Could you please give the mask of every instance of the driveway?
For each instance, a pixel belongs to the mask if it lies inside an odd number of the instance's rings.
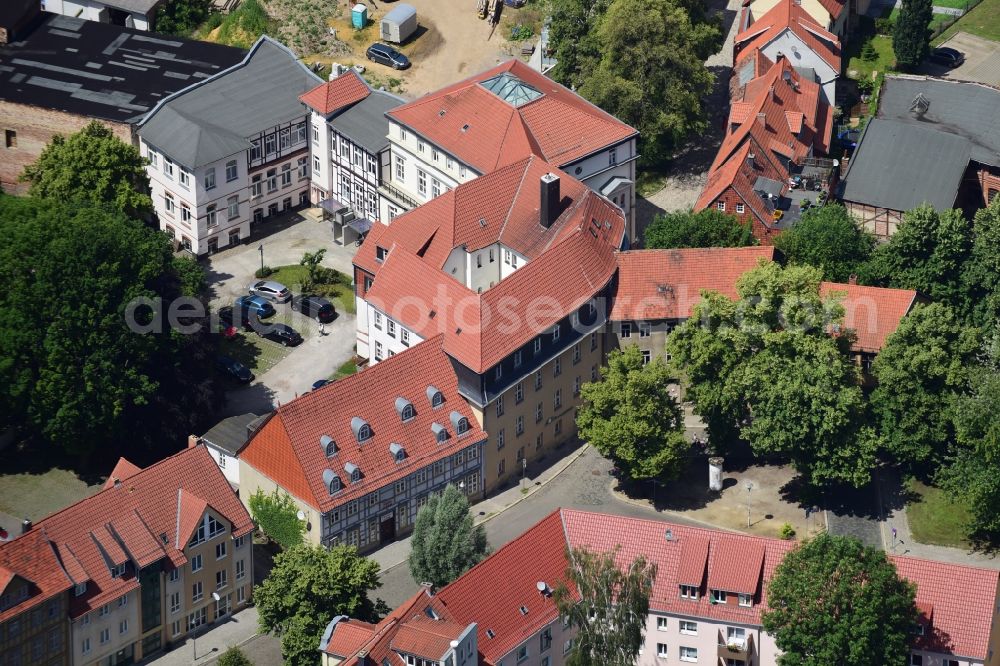
[[[233,389],[227,395],[227,403],[219,418],[249,412],[262,414],[309,391],[315,380],[329,378],[342,365],[354,356],[355,330],[355,316],[338,308],[338,315],[334,322],[325,326],[325,335],[320,335],[317,322],[291,310],[288,303],[275,305],[278,314],[273,321],[286,323],[303,335],[304,342],[293,349],[272,367],[261,374],[249,385]],[[352,275],[351,261],[356,250],[355,246],[344,247],[333,243],[329,222],[320,222],[307,212],[291,214],[265,224],[262,230],[269,235],[256,238],[253,242],[215,254],[208,259],[209,296],[213,307],[231,304],[233,299],[247,293],[246,287],[254,278],[254,272],[260,267],[261,255],[259,248],[263,246],[264,262],[273,267],[298,263],[304,252],[327,249],[322,265]]]
[[[965,55],[965,62],[960,66],[952,70],[931,64],[926,65],[928,73],[953,79],[978,82],[994,86],[1000,86],[1000,43],[989,40],[964,32],[958,32],[951,38],[939,46],[954,48]]]

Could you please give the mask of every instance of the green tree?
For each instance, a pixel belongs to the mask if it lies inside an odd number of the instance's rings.
[[[277,488],[269,495],[264,493],[263,489],[258,488],[248,499],[248,506],[252,517],[255,523],[260,530],[284,549],[288,549],[303,543],[305,531],[305,522],[298,519],[298,508],[293,498],[287,493]]]
[[[322,546],[298,545],[280,553],[275,558],[273,568],[263,583],[254,589],[254,599],[258,610],[260,630],[281,637],[283,663],[290,666],[314,666],[318,661],[317,646],[328,623],[337,615],[344,615],[367,621],[377,621],[379,603],[370,601],[368,594],[380,586],[378,563],[358,555],[356,548],[349,546],[336,546],[329,549]]]
[[[253,666],[253,664],[247,656],[237,647],[231,647],[221,655],[216,663],[219,666]]]
[[[411,542],[411,551],[409,562],[411,573],[415,581],[432,583],[436,587],[442,587],[451,582],[484,558],[490,552],[483,525],[475,526],[468,501],[459,489],[449,484],[440,496],[432,496],[418,513]]]
[[[959,396],[967,390],[970,369],[974,364],[979,349],[978,332],[965,326],[947,305],[936,303],[927,306],[919,305],[903,319],[875,360],[872,371],[879,383],[870,400],[883,441],[897,461],[912,468],[919,468],[931,464],[938,465],[954,438],[954,423]]]
[[[97,121],[92,121],[80,131],[67,137],[56,135],[34,163],[25,168],[19,180],[31,182],[29,192],[32,196],[66,202],[73,201],[84,202],[100,206],[107,205],[133,218],[152,212],[152,204],[149,194],[149,182],[144,168],[145,162],[137,148],[120,140],[108,127]]]
[[[909,663],[911,631],[917,620],[914,586],[899,577],[894,566],[882,551],[867,547],[856,539],[823,533],[788,553],[776,569],[767,591],[768,609],[762,617],[763,628],[772,636],[782,653],[778,658],[780,666],[824,666],[828,664],[849,664],[853,666],[904,666]]]
[[[669,336],[666,348],[687,388],[687,395],[708,426],[711,441],[717,450],[724,449],[737,436],[749,442],[756,454],[788,456],[810,483],[847,482],[860,486],[868,481],[878,443],[873,432],[864,426],[865,406],[858,371],[848,354],[849,336],[830,336],[829,326],[843,322],[844,309],[832,298],[823,300],[819,295],[820,271],[812,267],[781,267],[774,263],[764,263],[739,279],[737,302],[716,293],[706,293],[690,318]]]
[[[851,275],[855,275],[868,260],[875,246],[875,236],[860,227],[842,205],[827,205],[806,211],[795,225],[774,238],[774,246],[783,253],[790,263],[801,265],[810,265],[820,269],[825,280],[837,282],[847,282]]]
[[[917,290],[935,301],[949,303],[961,312],[968,311],[967,298],[963,281],[964,264],[973,246],[972,227],[959,210],[936,211],[930,206],[925,204],[905,213],[904,219],[888,242],[877,247],[864,271],[864,282],[881,286]]]
[[[208,18],[211,10],[210,0],[170,0],[157,8],[154,18],[155,30],[161,33],[182,36],[190,36],[192,32]]]
[[[585,384],[581,390],[583,402],[577,418],[580,437],[592,445],[603,455],[610,457],[630,479],[660,478],[677,478],[683,470],[690,447],[685,435],[682,409],[669,390],[671,378],[668,368],[659,358],[645,365],[639,347],[631,345],[623,351],[615,350],[609,356],[600,381]]]
[[[303,292],[312,290],[321,280],[322,274],[324,270],[321,263],[325,255],[326,249],[325,248],[312,252],[305,252],[299,264],[306,267],[308,272],[307,284],[302,285]]]
[[[553,594],[560,616],[567,619],[571,627],[578,630],[566,662],[570,666],[633,666],[643,642],[643,637],[650,604],[650,598],[657,571],[656,563],[648,563],[642,555],[636,557],[623,571],[616,562],[619,556],[618,549],[609,553],[595,553],[583,548],[574,548],[568,554],[567,578],[572,587],[561,581]]]
[[[688,137],[707,128],[706,114],[701,101],[711,90],[715,76],[704,66],[704,60],[721,46],[722,34],[719,19],[705,17],[703,3],[685,0],[613,0],[609,2],[580,0],[550,0],[551,17],[557,28],[551,38],[558,55],[565,54],[569,61],[557,71],[558,80],[569,85],[577,85],[582,96],[640,131],[640,153],[645,164],[660,163]],[[560,18],[563,5],[567,5],[568,15]]]
[[[693,248],[753,246],[757,244],[749,224],[743,224],[735,217],[712,208],[696,212],[689,210],[662,214],[655,217],[644,233],[644,248]]]
[[[121,214],[79,203],[0,196],[0,225],[5,241],[0,248],[0,276],[6,288],[0,292],[0,405],[0,426],[20,429],[23,435],[84,458],[97,454],[159,457],[175,448],[190,432],[201,432],[221,404],[222,394],[211,375],[212,342],[207,326],[185,335],[166,318],[167,308],[181,296],[194,296],[189,287],[201,280],[199,267],[175,261],[165,235]],[[161,299],[164,316],[156,321],[150,309]],[[205,318],[190,317],[192,324],[206,324]]]
[[[999,340],[995,337],[984,363],[970,369],[970,391],[959,397],[954,411],[957,444],[954,450],[954,458],[940,470],[937,481],[951,497],[969,507],[970,515],[966,529],[973,538],[996,544],[1000,539],[1000,420],[996,416],[1000,411],[1000,356],[998,348]]]
[[[963,269],[963,288],[967,301],[966,313],[971,322],[990,333],[996,332],[1000,316],[1000,196],[996,196],[988,207],[977,211],[972,229],[974,237],[971,253]]]
[[[903,0],[902,5],[894,26],[892,43],[897,65],[900,69],[906,70],[915,68],[922,63],[929,53],[930,36],[931,32],[929,26],[933,16],[932,0]]]

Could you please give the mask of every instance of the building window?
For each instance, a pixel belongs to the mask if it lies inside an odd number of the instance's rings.
[[[541,389],[542,385],[542,374],[541,370],[535,371],[534,385],[534,389],[537,391]]]
[[[239,209],[238,196],[234,195],[227,199],[227,212],[229,220],[234,220],[239,218]]]
[[[690,635],[697,635],[697,623],[692,621],[685,621],[683,620],[679,622],[679,630],[681,634]]]
[[[496,403],[496,416],[499,417],[503,416],[504,412],[504,403],[503,396],[498,396]]]
[[[172,179],[174,171],[174,163],[168,158],[164,156],[164,174]]]
[[[722,201],[716,203],[717,209],[718,210],[722,212],[725,212],[726,208],[726,203]]]
[[[581,386],[581,376],[576,376],[574,380],[573,395],[576,396],[580,394]]]
[[[119,634],[126,634],[128,631],[128,621],[129,620],[125,619],[119,622]]]
[[[248,536],[244,535],[234,539],[234,548],[239,549],[245,544],[247,537]]]
[[[180,592],[175,592],[170,595],[169,602],[170,600],[170,613],[173,614],[179,612],[180,608]]]
[[[558,377],[561,373],[561,359],[557,357],[554,359],[553,366],[553,376]]]
[[[540,652],[545,652],[550,648],[552,640],[552,633],[551,628],[545,628],[540,634]]]
[[[727,599],[727,592],[720,590],[711,590],[711,597],[713,602],[718,603],[726,603]]]
[[[657,643],[657,657],[662,658],[667,658],[668,654],[668,648],[667,644],[661,643]]]
[[[236,160],[229,160],[226,165],[226,176],[227,182],[231,182],[236,180],[238,176],[238,169]]]
[[[321,162],[320,158],[317,154],[313,159],[313,168],[314,172],[319,173],[321,170]],[[300,173],[300,177],[303,177]]]
[[[81,649],[83,654],[88,654],[91,649],[91,641],[89,637],[88,638],[84,638],[81,644]]]
[[[227,544],[224,540],[216,545],[216,559],[218,560],[226,557],[227,553]]]
[[[735,206],[735,210],[737,214],[743,214],[745,211],[745,204],[741,203],[737,203]]]
[[[257,174],[252,177],[251,184],[251,195],[254,199],[261,197],[263,192],[262,187],[263,186],[261,174]]]
[[[183,222],[190,222],[191,216],[191,211],[186,203],[181,203],[181,217]]]
[[[228,569],[222,569],[216,572],[216,590],[220,590],[228,585]]]
[[[395,176],[397,180],[401,181],[405,180],[405,159],[402,157],[397,155],[395,158]]]
[[[609,166],[613,166],[617,164],[617,157],[616,148],[609,149]]]
[[[218,224],[216,205],[215,204],[211,204],[206,207],[206,211],[207,225],[210,228],[215,228]]]
[[[910,659],[910,666],[923,666],[923,662],[922,655],[915,654],[911,654]]]
[[[185,189],[189,189],[190,177],[189,173],[183,169],[179,169],[178,178],[179,184],[185,188]]]
[[[523,400],[523,383],[519,382],[515,387],[515,404],[520,404]]]
[[[422,169],[417,169],[417,187],[418,193],[422,196],[426,196],[427,192],[427,179],[426,174]]]
[[[539,336],[534,339],[533,346],[533,350],[535,354],[540,353],[542,347],[542,343],[541,336]]]
[[[387,332],[389,336],[395,338],[396,336],[396,325],[394,321],[390,319],[387,319]]]
[[[177,568],[171,570],[168,576],[169,582],[175,582],[179,580],[179,569],[175,569]]]
[[[437,179],[431,178],[431,196],[434,198],[440,196],[441,190],[441,183]]]
[[[105,628],[100,631],[99,640],[100,644],[104,645],[110,641],[110,628]]]
[[[203,555],[199,554],[192,557],[190,561],[191,563],[191,569],[192,573],[199,571],[203,566],[202,556]]]
[[[668,622],[667,618],[661,617],[657,617],[657,631],[667,631],[668,627]]]
[[[156,152],[151,149],[148,149],[147,158],[149,162],[152,167],[157,168],[158,166],[158,157]]]
[[[553,400],[554,405],[554,409],[558,410],[561,406],[561,389],[556,389]]]
[[[282,166],[281,179],[282,186],[283,188],[291,185],[292,181],[292,167],[290,163],[287,163]]]
[[[681,646],[679,649],[680,659],[681,661],[694,662],[698,661],[698,652],[697,648]]]
[[[505,445],[505,433],[504,429],[499,429],[497,436],[497,449],[498,451],[503,449]]]
[[[420,140],[418,140],[418,152],[423,153],[425,152],[425,145],[424,141]]]
[[[699,596],[698,591],[698,587],[689,585],[680,585],[680,596],[684,598],[697,600]]]
[[[516,658],[518,664],[524,661],[528,658],[528,649],[527,645],[522,645],[517,649]]]
[[[203,587],[202,582],[193,583],[192,588],[192,603],[195,603],[199,601],[203,598]]]
[[[632,327],[630,322],[622,322],[620,326],[620,334],[622,338],[630,338],[631,336]]]
[[[516,436],[522,435],[524,431],[524,425],[523,416],[519,415],[516,420],[516,427],[515,432]]]
[[[237,603],[242,605],[246,599],[246,586],[242,586],[237,589]]]
[[[204,186],[206,190],[210,190],[216,188],[216,182],[215,171],[214,167],[206,170],[204,178]]]
[[[543,417],[543,403],[539,402],[536,406],[535,415],[535,422],[538,423],[542,421]]]
[[[738,599],[739,606],[748,607],[752,606],[752,599],[751,595],[745,594],[739,594],[739,601]]]
[[[650,350],[642,350],[643,365],[644,365],[648,364],[651,360],[651,354]]]
[[[505,472],[505,459],[501,459],[498,464],[498,477],[503,475]]]
[[[254,139],[251,141],[250,158],[251,161],[256,161],[261,159],[261,144],[260,139]]]
[[[172,217],[175,213],[175,206],[173,196],[170,194],[164,194],[163,198],[164,202],[164,208],[166,213]]]
[[[276,167],[271,169],[267,170],[266,174],[267,178],[267,189],[268,193],[272,193],[278,190],[277,181],[277,171]]]
[[[650,337],[651,333],[651,326],[649,322],[639,322],[638,326],[639,334],[639,338]]]

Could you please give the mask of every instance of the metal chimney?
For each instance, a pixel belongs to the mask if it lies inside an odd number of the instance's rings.
[[[558,217],[560,212],[560,181],[559,177],[551,173],[545,173],[540,180],[540,222],[544,228],[549,228]]]

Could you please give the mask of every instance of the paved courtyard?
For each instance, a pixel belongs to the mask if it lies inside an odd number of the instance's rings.
[[[1000,85],[1000,43],[964,32],[959,32],[939,46],[953,48],[965,54],[965,62],[960,66],[950,70],[932,65],[927,66],[937,68],[928,72],[936,75],[954,79],[979,82],[994,86]]]

